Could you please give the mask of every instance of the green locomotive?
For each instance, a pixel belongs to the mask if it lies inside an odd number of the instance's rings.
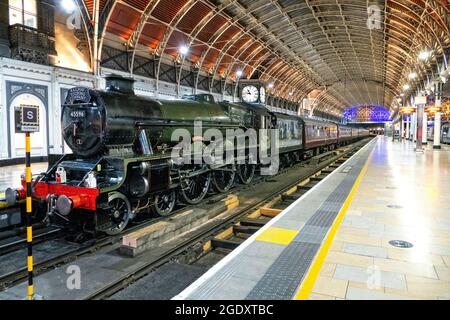
[[[105,92],[81,87],[70,89],[62,109],[61,122],[65,141],[74,153],[49,157],[49,170],[34,180],[33,198],[36,210],[45,213],[47,220],[57,224],[111,234],[121,233],[130,220],[141,214],[151,210],[162,216],[170,215],[178,203],[197,204],[212,190],[216,192],[227,192],[236,181],[246,184],[250,183],[258,169],[262,167],[259,155],[263,145],[258,136],[251,140],[246,132],[274,129],[278,132],[279,150],[282,165],[287,166],[305,157],[361,137],[351,135],[339,140],[339,126],[329,122],[322,122],[274,113],[259,105],[246,105],[215,102],[212,95],[206,94],[187,96],[180,100],[169,101],[152,99],[135,95],[133,89],[133,80],[110,75],[106,80],[107,86]],[[6,193],[10,205],[23,200],[23,189],[8,189]],[[189,134],[188,148],[177,149],[182,143],[177,139],[177,128]],[[200,157],[209,145],[223,151],[211,153],[212,162]],[[226,138],[205,140],[204,135],[212,129]],[[231,161],[224,150],[232,151]],[[264,150],[269,156],[273,150]],[[201,123],[201,129],[197,128],[196,123]],[[251,150],[258,150],[256,157]],[[243,144],[235,144],[240,138]],[[229,132],[234,132],[230,139]]]

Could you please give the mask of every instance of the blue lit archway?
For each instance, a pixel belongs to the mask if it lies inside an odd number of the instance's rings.
[[[383,106],[378,106],[372,105],[366,106],[353,106],[345,110],[344,114],[344,118],[349,122],[358,123],[367,123],[382,122],[386,122],[390,120],[391,114],[387,108]]]

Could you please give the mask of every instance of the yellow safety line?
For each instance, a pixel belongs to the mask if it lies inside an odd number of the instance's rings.
[[[316,257],[299,289],[294,297],[294,300],[306,300],[309,296],[312,290],[323,265],[326,257],[337,232],[344,217],[353,199],[355,193],[358,188],[362,178],[365,174],[367,170],[369,162],[373,152],[373,149],[365,163],[353,186],[342,207],[338,214],[337,218],[332,225],[328,234]]]

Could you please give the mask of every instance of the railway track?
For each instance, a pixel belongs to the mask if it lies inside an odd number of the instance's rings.
[[[212,248],[217,248],[228,239],[222,239],[222,242],[218,241],[214,237],[224,231],[237,224],[244,217],[256,209],[265,205],[273,199],[287,191],[296,185],[298,181],[280,190],[276,190],[268,196],[245,207],[225,220],[202,232],[196,236],[187,240],[172,250],[151,261],[132,274],[120,279],[113,285],[91,295],[88,299],[102,299],[111,295],[166,263],[196,244],[209,241],[213,244]],[[104,236],[98,239],[87,241],[81,244],[75,244],[64,240],[56,230],[48,238],[43,234],[38,245],[45,245],[46,241],[53,241],[58,247],[61,253],[51,257],[44,258],[35,262],[34,273],[38,275],[85,256],[113,246],[119,243],[123,236],[169,218],[162,217],[150,219],[129,227],[122,234],[115,236]],[[304,180],[333,163],[345,154],[349,154],[355,149],[355,145],[363,147],[363,142],[358,142],[352,145],[346,146],[347,150],[338,156],[334,156],[335,151],[329,152],[296,164],[292,167],[302,167],[309,163],[319,162],[311,168],[305,168],[305,174],[298,180]],[[8,272],[4,272],[0,261],[0,291],[8,288],[27,278],[27,270],[23,262],[23,268],[16,268]],[[210,203],[220,200],[230,194],[244,191],[275,177],[265,178],[258,177],[252,184],[235,186],[226,193],[208,197],[203,201]],[[0,255],[2,261],[7,260],[7,252],[11,253],[12,249],[8,251],[6,247],[13,248],[17,245],[18,249],[23,242],[23,238],[16,244],[5,245],[5,251],[2,253],[0,245]],[[174,215],[189,208],[194,206],[186,206],[174,212]],[[278,175],[284,173],[292,168],[282,169]],[[258,230],[253,226],[247,226],[247,230]],[[234,227],[234,230],[243,230],[243,227]]]
[[[123,236],[164,220],[169,217],[153,217],[145,219],[130,226],[120,234],[115,236],[108,236],[104,235],[99,238],[90,240],[80,243],[76,243],[65,240],[65,236],[62,230],[58,228],[46,227],[39,223],[34,226],[39,230],[47,230],[35,232],[33,240],[35,256],[34,273],[35,276],[52,269],[75,260],[85,255],[90,254],[107,247],[119,243]],[[22,257],[26,257],[25,248],[26,241],[25,236],[26,232],[23,226],[0,234],[0,291],[8,288],[27,278],[28,272],[25,264]],[[204,202],[213,203],[219,201],[231,193],[242,191],[250,187],[249,185],[239,185],[234,187],[228,192],[224,194],[218,194],[205,198]],[[54,256],[36,259],[36,253],[40,248],[40,246],[45,246],[47,242],[53,242],[49,245],[54,250],[56,245],[58,251],[62,251]],[[22,249],[23,253],[18,254],[22,259],[16,267],[11,268],[11,264],[8,260],[8,254],[21,251]],[[193,205],[181,207],[173,212],[174,215],[194,207]],[[264,180],[256,178],[254,183],[259,183]],[[42,251],[49,251],[45,247]],[[7,264],[6,268],[1,264]]]
[[[13,251],[18,250],[23,247],[26,243],[26,232],[24,227],[13,230],[11,230],[5,234],[0,237],[0,257],[8,253]],[[36,244],[62,236],[61,235],[62,229],[54,227],[48,227],[41,224],[36,224],[32,226],[34,231],[33,237],[33,241],[35,245]]]
[[[34,242],[35,238],[33,240],[35,247],[35,253],[39,245],[45,245],[45,242],[53,242],[49,245],[52,247],[56,246],[63,252],[51,257],[47,257],[34,263],[34,275],[38,275],[42,273],[77,259],[87,254],[91,254],[101,249],[115,244],[119,242],[123,236],[134,231],[165,219],[166,218],[154,218],[139,224],[132,226],[125,230],[122,234],[114,236],[102,236],[97,239],[93,239],[80,243],[74,243],[64,239],[64,235],[58,228],[41,235],[37,234],[37,243]],[[25,279],[28,273],[25,263],[21,264],[25,267],[16,268],[12,271],[2,273],[2,262],[6,262],[7,258],[6,255],[14,250],[24,250],[23,245],[25,240],[22,239],[14,241],[11,237],[4,246],[3,252],[0,244],[0,256],[2,259],[0,262],[0,290],[4,290]],[[21,256],[26,257],[25,253]]]
[[[85,298],[95,300],[106,299],[110,297],[171,261],[176,261],[178,256],[182,255],[191,256],[187,252],[202,247],[203,252],[198,255],[191,264],[220,249],[222,257],[233,250],[249,236],[257,231],[272,218],[276,216],[275,212],[279,212],[300,197],[317,183],[337,168],[367,143],[369,139],[364,142],[356,143],[350,148],[334,158],[324,161],[312,168],[305,169],[304,174],[295,182],[288,185],[281,189],[274,191],[270,194],[239,210],[227,218],[185,240],[174,248],[169,250],[155,259],[148,262],[132,272],[118,279],[114,282],[91,294]],[[251,216],[260,209],[273,209],[272,214],[261,214],[257,219]]]

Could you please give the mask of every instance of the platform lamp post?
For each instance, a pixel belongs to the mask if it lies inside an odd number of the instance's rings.
[[[26,168],[25,172],[26,184],[26,236],[28,252],[27,256],[28,282],[28,300],[33,300],[34,295],[33,280],[33,266],[32,243],[33,237],[31,216],[32,214],[32,189],[31,184],[32,180],[31,175],[31,151],[30,136],[32,132],[39,132],[39,107],[30,105],[20,105],[19,107],[15,107],[15,133],[25,133],[25,149],[26,153],[25,156]]]

